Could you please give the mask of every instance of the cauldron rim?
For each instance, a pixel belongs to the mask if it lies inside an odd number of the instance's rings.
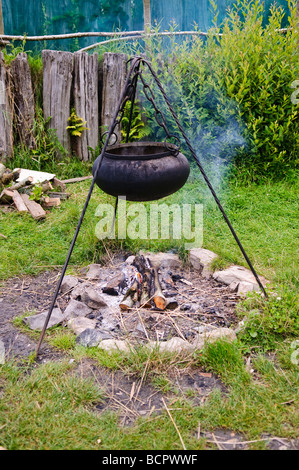
[[[110,159],[129,160],[145,160],[158,159],[163,158],[168,156],[172,156],[176,157],[180,151],[176,145],[169,143],[166,144],[162,142],[144,142],[139,141],[139,142],[124,143],[110,146],[108,146],[104,154],[105,157]],[[141,154],[137,153],[138,149],[144,148],[145,147],[149,149],[161,149],[162,151],[158,153],[151,153]],[[133,149],[132,154],[127,154],[123,155],[116,152],[125,149],[129,149]]]

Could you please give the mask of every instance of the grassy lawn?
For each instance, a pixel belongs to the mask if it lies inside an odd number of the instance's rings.
[[[218,196],[249,257],[259,273],[277,284],[292,288],[298,287],[298,219],[299,212],[298,203],[299,180],[287,181],[257,185],[242,186],[232,183],[227,187],[219,189]],[[38,273],[45,266],[63,265],[84,204],[90,183],[85,181],[80,183],[70,185],[68,190],[72,193],[72,197],[50,212],[44,221],[36,222],[28,215],[23,215],[13,212],[7,214],[0,212],[0,232],[8,238],[0,238],[0,279],[6,279],[15,275]],[[213,250],[218,254],[222,265],[235,263],[247,265],[219,210],[198,172],[194,172],[189,182],[177,193],[159,202],[168,204],[177,203],[203,204],[203,247]],[[98,259],[105,251],[104,244],[95,237],[95,229],[98,219],[95,214],[98,203],[114,203],[114,199],[95,188],[85,216],[71,260],[70,265],[88,264]],[[105,246],[114,250],[119,249],[136,251],[140,248],[156,250],[176,249],[183,252],[185,240],[105,240]]]
[[[38,364],[27,361],[18,364],[11,362],[0,366],[0,445],[8,449],[123,449],[186,449],[190,450],[217,449],[217,444],[206,438],[205,433],[221,429],[240,433],[251,449],[265,449],[267,436],[289,439],[298,438],[298,366],[292,360],[292,343],[298,336],[298,270],[299,236],[298,179],[255,185],[241,186],[234,182],[218,191],[219,198],[249,257],[258,272],[272,282],[271,290],[277,294],[266,301],[260,298],[251,298],[240,307],[240,315],[248,314],[251,321],[244,335],[234,344],[218,342],[179,360],[182,367],[213,372],[219,376],[227,388],[225,395],[217,389],[199,406],[192,403],[192,396],[180,394],[171,383],[171,372],[175,362],[173,357],[153,356],[142,350],[129,353],[108,355],[93,348],[86,351],[76,345],[73,338],[55,331],[48,340],[67,355],[64,361]],[[6,213],[0,212],[0,232],[8,238],[0,238],[0,275],[3,282],[10,277],[36,273],[63,264],[83,207],[90,183],[86,181],[69,186],[73,197],[49,213],[45,221],[36,223],[31,217],[14,212]],[[76,376],[76,367],[87,356],[104,368],[120,370],[126,375],[144,379],[159,390],[171,404],[171,409],[146,417],[140,417],[129,427],[120,426],[117,413],[96,411],[106,397],[104,391],[94,378],[86,379]],[[219,210],[198,174],[193,173],[186,187],[164,201],[170,203],[203,203],[203,246],[219,254],[215,268],[235,263],[247,266]],[[126,250],[135,252],[139,249],[159,250],[176,249],[184,256],[181,240],[113,240],[102,242],[95,237],[96,207],[101,202],[114,201],[95,187],[71,260],[69,270],[99,261],[106,251]],[[259,321],[249,315],[254,307],[260,310]]]

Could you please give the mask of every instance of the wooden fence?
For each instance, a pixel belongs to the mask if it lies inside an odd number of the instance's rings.
[[[85,52],[69,52],[45,50],[42,52],[43,70],[43,111],[45,120],[48,120],[48,127],[55,130],[59,141],[69,155],[74,153],[82,160],[86,161],[91,160],[92,156],[90,149],[96,149],[100,138],[100,130],[110,126],[123,86],[126,74],[126,63],[128,58],[125,54],[105,53],[103,63],[99,64],[98,54],[89,55]],[[0,53],[0,160],[6,160],[12,157],[14,150],[14,144],[21,141],[23,146],[29,149],[34,149],[35,145],[34,127],[36,107],[30,70],[26,53],[21,53],[12,61],[10,66],[5,65],[3,53]],[[81,137],[72,137],[67,128],[72,107],[76,109],[76,115],[86,121],[87,130],[83,131]]]

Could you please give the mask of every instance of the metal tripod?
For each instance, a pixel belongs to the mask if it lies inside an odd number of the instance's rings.
[[[53,310],[55,305],[60,288],[74,248],[95,184],[95,180],[101,166],[104,154],[108,145],[115,128],[121,122],[124,112],[124,108],[127,101],[131,101],[131,105],[129,123],[126,140],[128,143],[130,129],[133,113],[133,109],[136,93],[136,87],[138,78],[142,80],[143,89],[147,99],[152,103],[155,109],[155,116],[159,125],[163,127],[168,138],[174,138],[178,140],[176,136],[169,134],[164,115],[157,109],[151,89],[145,81],[140,70],[141,66],[146,66],[157,85],[177,125],[179,130],[185,141],[190,151],[222,214],[247,263],[255,278],[263,294],[267,297],[267,293],[243,247],[224,210],[187,136],[174,111],[162,85],[159,80],[150,63],[144,57],[135,57],[130,60],[131,64],[112,123],[107,133],[107,137],[104,143],[87,197],[65,261],[44,325],[36,349],[36,357],[38,356],[43,339]],[[114,217],[114,224],[117,208],[117,203],[116,201]]]

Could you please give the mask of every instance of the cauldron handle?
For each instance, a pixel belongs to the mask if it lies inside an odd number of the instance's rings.
[[[164,144],[165,148],[175,156],[176,156],[180,153],[181,143],[180,139],[175,135],[167,135],[164,140]],[[179,144],[175,146],[177,147],[175,150],[169,146],[169,144],[166,140],[170,138],[175,138],[178,143]]]
[[[117,143],[118,139],[118,137],[116,133],[114,132],[112,132],[109,138],[109,140],[111,136],[114,135],[115,137],[115,142],[112,143],[114,144],[110,144],[111,145],[115,145]],[[101,136],[101,141],[104,145],[104,141],[103,140],[105,135],[109,134],[109,131],[104,132]],[[109,143],[108,141],[108,146],[109,144]]]

